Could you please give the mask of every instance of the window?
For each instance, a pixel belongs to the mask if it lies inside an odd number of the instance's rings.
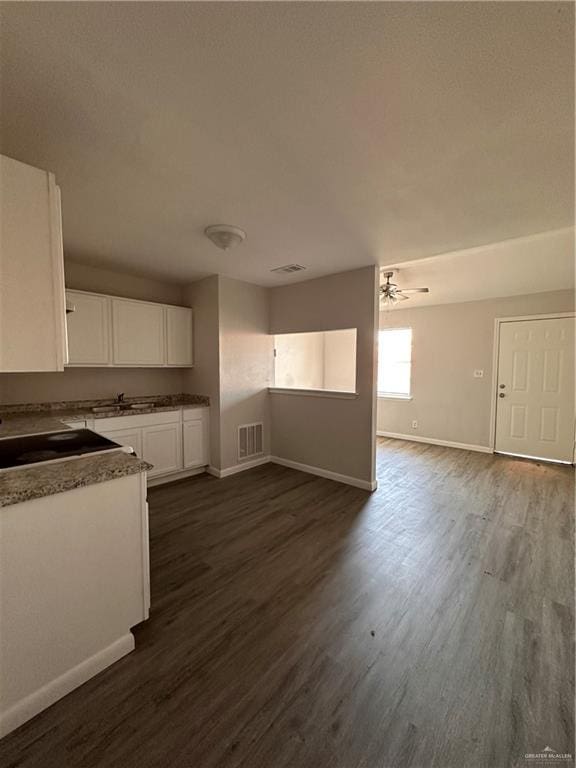
[[[331,331],[275,335],[275,354],[274,388],[291,389],[354,393],[356,388],[356,328]]]
[[[378,391],[378,395],[402,398],[411,397],[411,363],[412,329],[407,328],[380,330],[379,335]]]

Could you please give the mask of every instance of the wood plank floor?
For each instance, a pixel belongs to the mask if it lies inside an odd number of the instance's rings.
[[[379,439],[379,490],[373,494],[270,464],[224,480],[203,476],[150,490],[152,610],[151,619],[135,630],[138,649],[0,742],[0,764],[6,768],[152,768],[504,768],[530,765],[523,755],[550,748],[574,753],[573,542],[574,472],[569,468],[411,443]]]

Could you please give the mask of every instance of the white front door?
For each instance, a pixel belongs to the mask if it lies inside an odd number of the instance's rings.
[[[574,416],[575,412],[574,373],[574,318],[556,318],[501,322],[500,328],[498,374],[498,383],[495,451],[531,457],[572,462],[574,453]]]

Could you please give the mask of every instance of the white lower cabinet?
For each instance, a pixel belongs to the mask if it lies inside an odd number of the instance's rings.
[[[1,601],[0,670],[2,693],[0,704],[0,737],[10,732],[135,648],[131,628],[148,618],[150,601],[148,525],[145,472],[126,476],[15,504],[2,508],[2,556],[0,564]]]
[[[125,430],[107,431],[99,431],[99,434],[123,446],[131,448],[138,457],[143,457],[142,448],[142,429],[123,429]]]
[[[164,478],[168,481],[171,475],[208,465],[209,461],[209,407],[192,407],[179,410],[147,414],[124,415],[112,418],[96,419],[87,425],[98,433],[122,445],[131,447],[137,455],[150,463],[154,468],[147,473],[149,478]]]
[[[194,421],[183,424],[183,438],[184,468],[192,468],[206,464],[205,455],[205,444],[202,421]]]
[[[142,457],[153,465],[153,469],[148,472],[150,477],[175,472],[182,469],[182,430],[181,423],[175,424],[156,425],[142,428]]]

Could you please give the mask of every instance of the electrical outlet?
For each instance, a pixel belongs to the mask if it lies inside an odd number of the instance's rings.
[[[478,369],[474,370],[474,377],[477,378],[483,378],[484,374],[484,370],[482,369]]]
[[[418,427],[418,422],[417,420],[413,420],[412,423],[412,427],[413,429],[417,429]]]

